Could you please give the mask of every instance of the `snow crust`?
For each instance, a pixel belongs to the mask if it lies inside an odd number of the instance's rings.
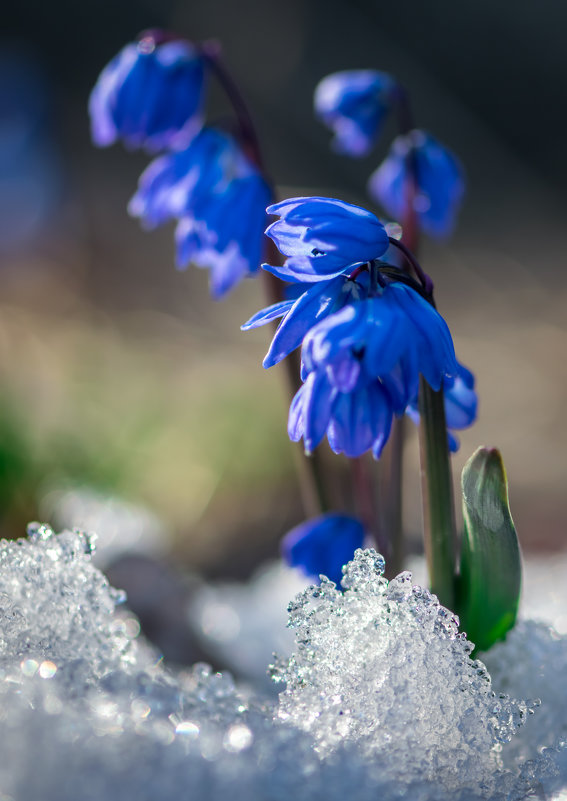
[[[249,801],[312,801],[323,799],[442,801],[446,799],[512,801],[531,797],[558,798],[567,784],[567,749],[553,710],[534,709],[534,703],[495,693],[485,667],[469,658],[471,646],[457,630],[456,620],[427,591],[414,587],[407,572],[388,584],[382,576],[383,560],[373,551],[360,551],[346,570],[344,595],[329,582],[303,591],[289,606],[296,639],[294,655],[275,664],[273,674],[286,688],[270,703],[236,688],[228,674],[215,674],[204,664],[173,675],[140,637],[137,620],[120,609],[124,594],[113,589],[92,561],[93,539],[77,531],[56,535],[47,527],[33,524],[27,539],[0,543],[0,796],[5,801],[101,801],[117,797],[124,801],[245,798]],[[561,670],[566,647],[561,637],[526,624],[490,655],[495,685],[518,697],[517,688],[531,689],[530,675],[551,653],[557,654],[551,670]],[[552,687],[552,676],[540,677],[538,686],[564,714],[566,692]],[[534,645],[533,661],[518,659]],[[543,712],[547,721],[538,729],[537,719]],[[536,746],[548,746],[541,756]]]

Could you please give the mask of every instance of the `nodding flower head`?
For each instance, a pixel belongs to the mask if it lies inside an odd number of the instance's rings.
[[[144,228],[153,228],[172,218],[178,219],[187,214],[208,195],[224,190],[233,179],[239,179],[257,172],[244,156],[233,137],[215,128],[204,127],[184,149],[162,155],[151,162],[139,179],[137,191],[131,199],[128,208],[130,214],[139,218]]]
[[[325,370],[330,381],[340,392],[350,392],[361,380],[369,382],[379,379],[389,392],[394,410],[400,415],[417,394],[420,373],[435,390],[439,389],[446,375],[456,375],[458,369],[451,336],[446,323],[436,310],[413,289],[401,283],[392,283],[382,288],[380,294],[346,306],[315,325],[305,337],[302,350],[303,371],[305,375],[315,370]]]
[[[315,113],[334,133],[333,147],[338,152],[355,157],[360,157],[369,153],[381,133],[385,120],[392,105],[397,83],[387,74],[371,70],[352,70],[334,73],[325,77],[316,88],[314,98]]]
[[[286,258],[285,264],[281,267],[264,264],[263,268],[287,281],[296,282],[315,282],[335,277],[351,269],[354,265],[380,258],[389,246],[388,235],[384,227],[372,213],[352,204],[326,197],[301,197],[292,198],[271,206],[266,210],[270,214],[279,215],[280,219],[270,225],[265,231]]]
[[[444,237],[449,235],[453,229],[465,189],[463,169],[453,153],[428,134],[418,129],[396,138],[387,157],[370,177],[368,188],[370,196],[380,204],[393,219],[403,219],[407,202],[407,187],[411,177],[410,169],[415,171],[416,190],[414,207],[421,229],[433,237]]]
[[[175,233],[178,267],[183,268],[191,261],[198,267],[210,269],[210,286],[213,297],[220,298],[236,285],[243,277],[254,274],[259,268],[263,253],[264,242],[262,234],[266,220],[265,208],[271,197],[271,191],[262,177],[257,172],[250,172],[203,196],[179,221]]]
[[[307,576],[317,580],[321,574],[340,585],[342,577],[342,567],[352,559],[357,548],[363,547],[364,539],[364,530],[362,524],[356,519],[348,516],[333,513],[320,516],[302,523],[288,532],[283,539],[281,549],[284,560],[290,567],[298,567]]]
[[[139,217],[144,228],[152,228],[172,218],[179,220],[176,231],[177,263],[181,269],[191,262],[200,267],[210,269],[210,287],[214,298],[220,298],[245,276],[256,272],[262,260],[264,240],[263,233],[267,218],[265,209],[271,198],[271,191],[255,166],[250,162],[230,135],[212,128],[203,128],[185,149],[157,157],[140,177],[138,188],[129,205],[130,214]]]
[[[89,104],[93,141],[100,146],[110,145],[121,139],[130,149],[143,147],[154,152],[161,149],[183,147],[201,127],[204,95],[204,71],[202,59],[190,43],[180,40],[160,41],[160,34],[150,32],[141,36],[138,42],[129,44],[103,69],[91,94]]]

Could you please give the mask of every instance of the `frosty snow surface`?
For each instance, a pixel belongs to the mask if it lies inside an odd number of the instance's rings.
[[[567,641],[542,624],[524,621],[487,658],[496,690],[483,663],[470,660],[471,645],[458,630],[455,618],[405,572],[389,583],[382,577],[383,559],[373,551],[359,551],[346,570],[342,594],[329,581],[302,591],[290,605],[290,621],[296,635],[295,652],[271,669],[284,691],[271,702],[238,691],[228,674],[215,674],[203,664],[173,675],[140,638],[137,621],[118,605],[124,600],[92,563],[93,539],[77,531],[55,535],[47,526],[31,525],[27,540],[0,543],[0,797],[4,801],[125,801],[241,798],[250,801],[341,801],[448,800],[553,798],[567,782],[567,691],[563,679],[567,672]],[[527,697],[542,697],[541,708]]]

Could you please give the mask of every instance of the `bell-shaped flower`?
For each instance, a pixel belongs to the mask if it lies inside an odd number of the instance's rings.
[[[475,389],[475,378],[472,372],[462,364],[457,363],[457,375],[445,378],[443,383],[444,395],[444,403],[449,447],[452,452],[456,452],[460,446],[459,438],[452,432],[456,430],[462,430],[471,426],[476,420],[477,416],[478,398]],[[420,419],[417,396],[408,407],[406,413],[415,424],[419,425]]]
[[[267,210],[268,214],[279,215],[280,219],[271,224],[265,232],[274,242],[282,254],[287,257],[283,267],[263,264],[263,268],[286,281],[295,282],[315,282],[332,278],[348,271],[357,264],[380,258],[386,251],[389,245],[387,231],[374,214],[360,207],[335,199],[323,197],[292,198],[271,206]]]
[[[142,35],[138,42],[129,44],[103,69],[90,96],[89,107],[93,142],[100,146],[110,145],[120,139],[130,148],[145,148],[151,151],[185,146],[201,127],[204,96],[204,71],[203,62],[196,50],[189,42],[178,40],[159,42],[161,34],[149,32]]]
[[[304,574],[317,580],[320,575],[324,575],[339,585],[342,578],[342,567],[352,559],[356,550],[364,545],[364,530],[362,524],[356,519],[345,515],[330,513],[307,521],[295,527],[286,534],[281,543],[281,551],[285,562],[291,567],[299,567]]]
[[[231,176],[248,174],[253,171],[232,137],[214,128],[204,127],[192,140],[187,148],[160,156],[152,161],[140,177],[137,191],[131,199],[128,208],[130,215],[139,218],[143,227],[147,229],[153,228],[172,218],[179,218],[189,211],[197,200],[213,188],[226,184]]]
[[[250,173],[220,183],[198,197],[193,205],[180,220],[175,231],[178,267],[182,269],[192,262],[198,267],[210,269],[210,286],[213,297],[220,298],[244,277],[257,271],[262,260],[264,243],[263,232],[266,220],[265,208],[271,197],[270,189],[260,174],[251,168]]]
[[[385,386],[378,380],[368,382],[361,375],[349,392],[341,392],[330,379],[327,370],[321,369],[309,374],[293,399],[290,408],[288,422],[288,435],[293,442],[303,439],[305,451],[309,454],[319,445],[325,434],[334,453],[343,453],[350,458],[356,458],[370,449],[378,459],[389,437],[394,411],[391,397]]]
[[[396,138],[387,157],[369,179],[368,190],[372,198],[378,202],[394,220],[404,219],[408,194],[408,183],[411,179],[411,169],[415,170],[416,189],[414,207],[421,229],[433,237],[446,237],[452,232],[465,190],[465,183],[463,170],[455,155],[427,133],[415,129],[410,133]]]
[[[433,307],[413,289],[403,283],[391,283],[382,288],[379,294],[348,305],[316,324],[304,338],[302,353],[304,375],[316,370],[325,369],[332,384],[343,392],[349,392],[363,374],[368,382],[378,378],[387,386],[395,411],[401,414],[417,393],[421,373],[434,389],[439,389],[445,376],[456,375],[457,367],[451,335],[445,321]]]
[[[317,115],[334,133],[333,147],[337,152],[356,157],[364,156],[369,153],[379,137],[394,98],[396,83],[388,74],[371,70],[351,70],[334,73],[323,78],[315,89],[314,106]]]
[[[281,317],[281,321],[276,331],[268,352],[263,362],[265,369],[273,366],[302,344],[304,337],[315,324],[345,305],[365,296],[366,289],[364,280],[351,280],[345,276],[341,275],[327,281],[311,284],[295,299],[284,300],[259,311],[242,326],[241,330],[251,330]],[[359,279],[364,279],[364,273]]]

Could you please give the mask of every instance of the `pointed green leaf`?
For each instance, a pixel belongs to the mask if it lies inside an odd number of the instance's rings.
[[[463,629],[478,650],[486,651],[497,641],[502,640],[515,623],[521,588],[521,554],[517,536],[509,508],[507,478],[500,451],[494,449],[479,448],[465,465],[462,474],[464,533],[458,582],[458,611]]]

